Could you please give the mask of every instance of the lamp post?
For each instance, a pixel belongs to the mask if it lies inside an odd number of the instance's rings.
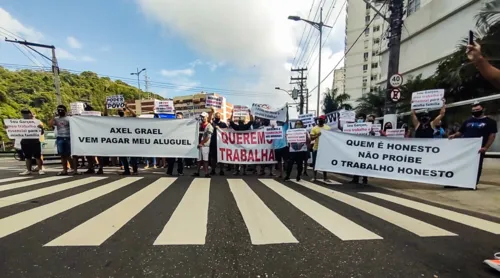
[[[138,87],[140,91],[140,75],[144,70],[145,72],[146,68],[143,68],[143,69],[139,71],[138,67],[137,70],[137,71],[130,74],[133,75],[137,75]]]
[[[318,73],[318,83],[317,87],[318,91],[317,100],[317,110],[318,112],[320,108],[321,86],[321,58],[322,42],[322,38],[323,28],[325,27],[332,28],[332,26],[329,26],[323,23],[322,14],[323,8],[321,8],[320,11],[320,22],[315,22],[304,19],[298,16],[289,16],[288,18],[289,20],[298,21],[302,21],[306,22],[311,25],[319,31],[319,52]]]
[[[295,87],[291,92],[284,89],[282,89],[279,87],[275,87],[276,90],[280,90],[286,92],[295,102],[295,104],[299,105],[298,107],[300,108],[300,112],[303,113],[303,98],[301,95],[300,103],[297,103],[296,100],[298,97],[298,91]]]

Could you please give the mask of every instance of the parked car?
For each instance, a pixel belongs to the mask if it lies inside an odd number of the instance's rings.
[[[50,159],[54,159],[59,158],[59,156],[57,152],[56,139],[55,133],[51,131],[46,131],[44,136],[45,138],[44,142],[42,142],[42,153],[44,157],[44,160]]]

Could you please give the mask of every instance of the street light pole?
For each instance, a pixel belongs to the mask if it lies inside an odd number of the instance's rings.
[[[145,72],[146,68],[143,68],[143,69],[139,71],[138,67],[137,70],[135,73],[131,73],[131,75],[137,75],[137,79],[139,92],[140,94],[140,75],[144,70]],[[141,95],[141,100],[142,98],[142,93]]]
[[[321,8],[320,11],[320,22],[315,22],[300,18],[299,16],[289,16],[288,18],[289,20],[300,21],[304,21],[311,25],[319,31],[319,51],[318,72],[318,83],[317,87],[318,91],[317,96],[317,111],[321,111],[320,110],[320,106],[321,88],[321,63],[322,37],[323,29],[324,27],[333,28],[332,26],[329,26],[323,23],[322,14],[323,8]],[[319,112],[318,113],[319,116]]]

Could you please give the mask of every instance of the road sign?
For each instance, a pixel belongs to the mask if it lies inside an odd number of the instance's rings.
[[[403,79],[402,75],[398,74],[395,74],[390,77],[390,85],[394,88],[399,88],[403,83]]]
[[[391,96],[390,94],[392,101],[396,102],[400,100],[401,96],[401,91],[398,89],[392,89],[391,92]]]

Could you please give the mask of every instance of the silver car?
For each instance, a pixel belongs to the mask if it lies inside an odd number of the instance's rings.
[[[45,132],[44,136],[45,138],[44,142],[41,142],[42,146],[42,153],[44,157],[44,160],[54,158],[59,158],[58,151],[57,153],[56,137],[54,132],[50,131],[49,132]]]

